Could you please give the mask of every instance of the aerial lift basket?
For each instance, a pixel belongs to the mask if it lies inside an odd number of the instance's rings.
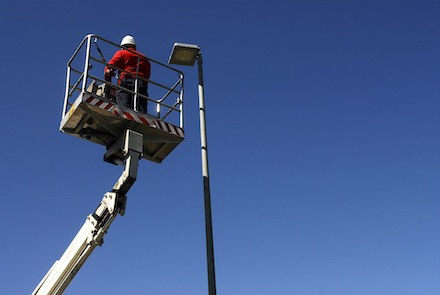
[[[108,149],[122,136],[127,128],[143,134],[143,158],[159,163],[163,161],[178,144],[184,140],[183,117],[183,76],[182,72],[149,58],[152,68],[152,75],[165,80],[160,83],[152,80],[147,80],[149,87],[149,97],[132,90],[133,97],[143,98],[148,101],[148,114],[115,104],[114,94],[117,89],[122,89],[121,86],[103,80],[104,67],[108,65],[105,59],[104,55],[111,57],[116,50],[121,50],[120,46],[97,36],[92,34],[85,37],[68,63],[63,115],[60,126],[60,131],[103,145]],[[104,159],[113,163],[113,158],[118,156],[117,152]],[[175,99],[173,103],[173,94]]]

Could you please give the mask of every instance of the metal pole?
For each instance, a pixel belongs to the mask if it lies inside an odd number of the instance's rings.
[[[86,51],[86,55],[85,64],[83,81],[82,88],[82,92],[84,92],[87,88],[87,84],[88,74],[90,66],[90,60],[91,42],[91,35],[88,36]]]
[[[67,70],[66,84],[65,91],[65,95],[63,107],[62,119],[64,119],[65,116],[67,112],[68,100],[69,100],[70,84],[71,68],[69,63]]]
[[[212,228],[211,205],[210,195],[209,176],[208,165],[207,142],[206,128],[205,111],[204,99],[203,82],[202,57],[200,53],[197,58],[198,62],[198,73],[199,83],[198,87],[199,97],[200,129],[201,141],[201,149],[202,167],[204,191],[205,215],[206,238],[207,256],[208,278],[209,295],[216,295],[215,276],[214,256],[213,239]]]
[[[180,93],[179,97],[180,103],[180,127],[183,128],[184,126],[183,107],[183,81],[183,74],[180,74]]]

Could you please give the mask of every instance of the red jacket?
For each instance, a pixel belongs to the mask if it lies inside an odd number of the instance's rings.
[[[126,71],[133,74],[129,76],[136,77],[137,63],[139,58],[138,76],[149,79],[151,66],[147,58],[141,53],[137,51],[132,47],[128,48],[134,52],[126,50],[121,50],[117,51],[109,62],[110,65],[113,65]],[[104,73],[114,75],[115,69],[110,67],[106,67]],[[119,78],[118,85],[124,76],[129,75],[124,72],[118,71]],[[133,53],[136,52],[137,54]]]

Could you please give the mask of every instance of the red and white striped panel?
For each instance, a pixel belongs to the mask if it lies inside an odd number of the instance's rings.
[[[92,96],[91,96],[84,100],[87,103],[98,107],[104,110],[106,110],[120,117],[138,122],[139,123],[146,125],[152,128],[160,129],[180,137],[184,138],[184,130],[181,128],[168,123],[164,122],[160,120],[148,118],[145,116],[132,112],[128,112],[124,111],[117,105],[110,103]]]

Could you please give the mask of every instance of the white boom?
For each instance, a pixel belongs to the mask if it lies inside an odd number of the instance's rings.
[[[143,151],[143,135],[137,132],[130,130],[126,130],[125,134],[112,146],[108,150],[104,156],[104,160],[124,165],[125,169],[111,191],[105,194],[99,206],[94,213],[88,216],[85,222],[60,259],[56,261],[31,295],[57,295],[62,294],[68,285],[97,245],[103,245],[103,237],[106,232],[118,213],[122,216],[125,212],[126,198],[126,194],[136,180],[138,163]],[[122,158],[113,154],[115,153],[122,154]]]

